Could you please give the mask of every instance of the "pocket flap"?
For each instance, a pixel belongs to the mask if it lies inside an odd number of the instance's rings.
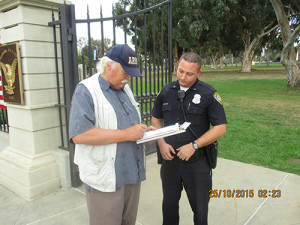
[[[162,105],[162,111],[172,111],[172,105]]]

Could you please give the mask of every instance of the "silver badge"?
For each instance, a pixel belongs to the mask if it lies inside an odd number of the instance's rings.
[[[201,95],[197,94],[195,94],[193,100],[191,101],[195,104],[199,104],[201,99]]]

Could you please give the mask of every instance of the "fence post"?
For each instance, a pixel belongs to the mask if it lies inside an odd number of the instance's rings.
[[[62,61],[64,89],[64,100],[66,108],[65,112],[66,112],[65,118],[66,118],[67,135],[67,139],[69,139],[68,133],[69,121],[70,107],[73,93],[79,81],[77,64],[78,66],[77,45],[76,31],[75,10],[75,5],[61,5],[59,8],[61,24],[61,31]],[[81,185],[81,182],[79,178],[77,166],[74,165],[74,155],[75,145],[69,142],[68,147],[70,159],[71,181],[73,187],[77,187]]]

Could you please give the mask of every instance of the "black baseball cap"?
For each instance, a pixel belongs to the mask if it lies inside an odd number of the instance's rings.
[[[142,76],[142,75],[139,70],[137,64],[137,57],[135,52],[126,44],[120,44],[115,46],[109,51],[108,52],[106,56],[111,59],[115,61],[120,63],[125,72],[129,75],[133,77],[137,77]]]

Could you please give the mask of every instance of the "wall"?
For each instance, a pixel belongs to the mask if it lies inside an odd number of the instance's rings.
[[[27,199],[31,199],[56,189],[62,186],[66,187],[70,186],[68,170],[68,153],[58,149],[60,141],[60,134],[58,108],[55,106],[57,98],[53,37],[53,28],[48,26],[48,22],[50,22],[53,8],[57,19],[57,11],[59,4],[63,4],[63,0],[2,0],[0,4],[0,32],[2,44],[18,42],[20,46],[22,76],[24,92],[24,105],[19,105],[7,104],[10,128],[9,137],[9,145],[0,154],[0,184],[10,189],[16,193]]]

